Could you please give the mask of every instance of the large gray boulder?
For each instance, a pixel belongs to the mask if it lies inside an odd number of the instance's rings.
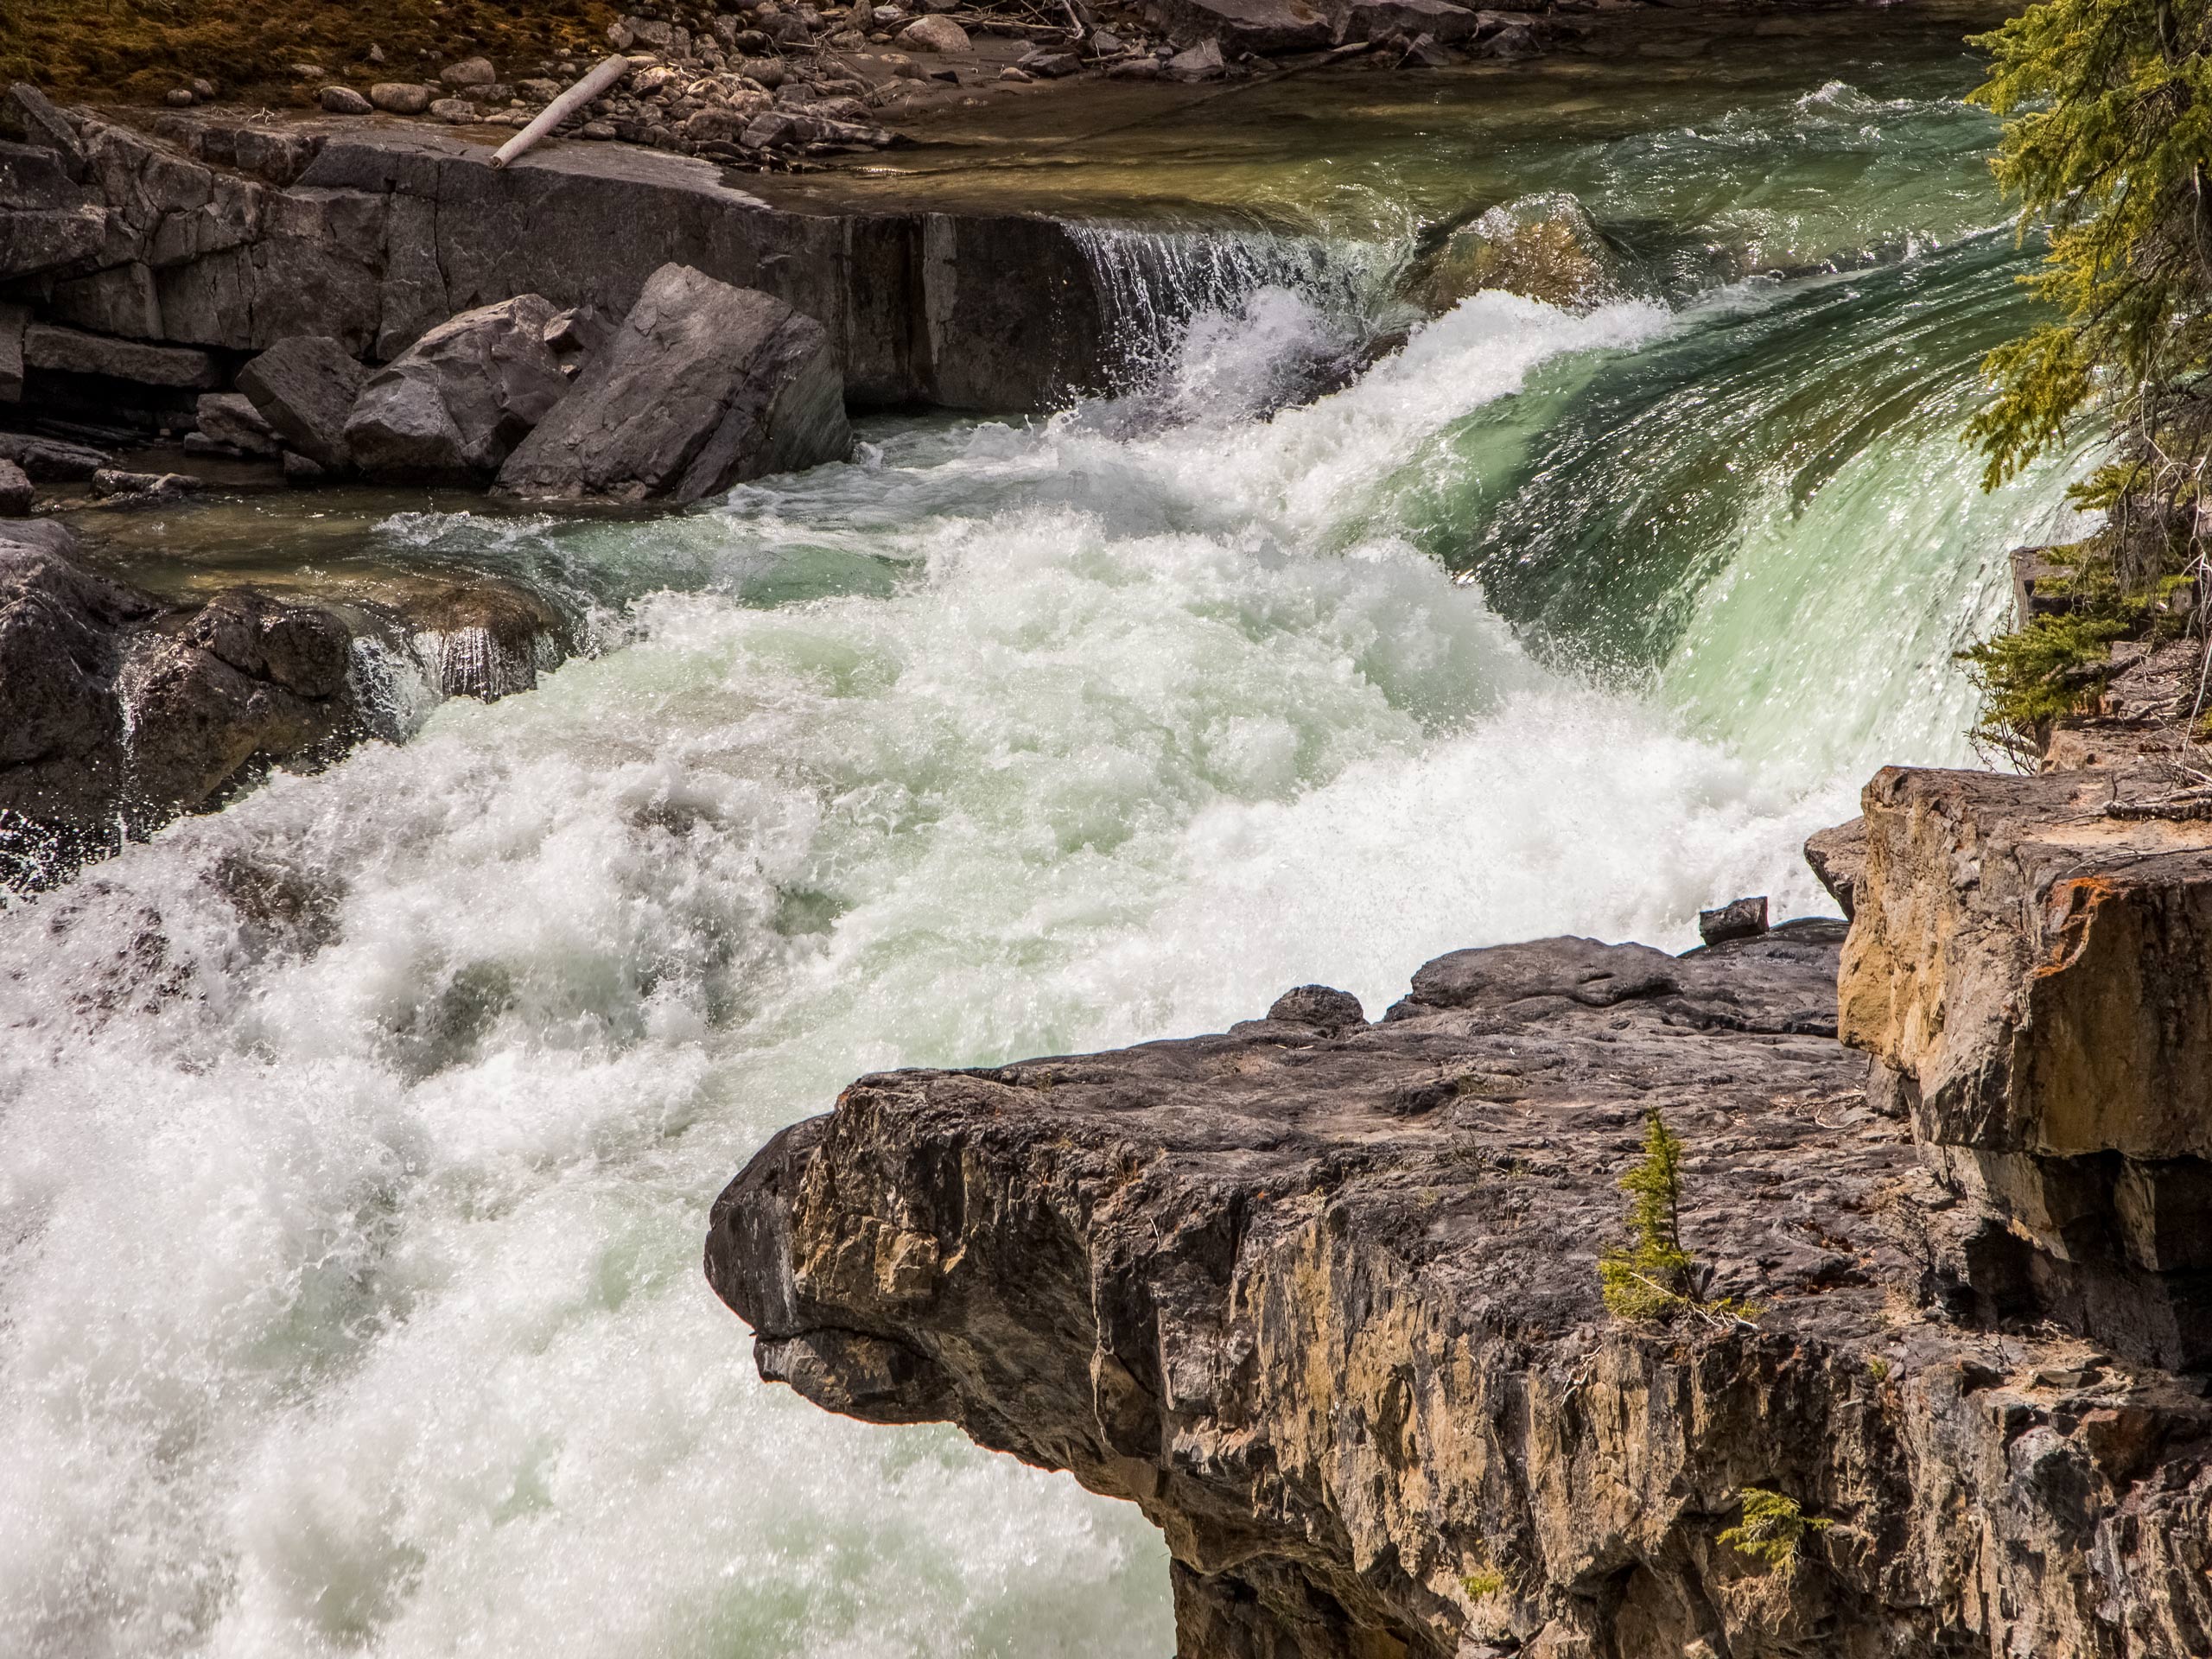
[[[502,491],[532,498],[696,502],[745,480],[842,458],[851,448],[840,372],[823,326],[768,294],[731,287],[687,266],[671,263],[654,272],[613,340],[579,376],[574,390],[515,451],[499,476]]]
[[[353,466],[371,476],[429,481],[489,480],[514,448],[570,389],[556,355],[544,338],[557,308],[537,295],[525,295],[463,313],[436,327],[367,381],[345,426],[345,442]]]
[[[345,428],[363,386],[365,372],[340,342],[331,337],[302,335],[282,340],[249,362],[238,374],[238,384],[265,422],[292,448],[328,470],[346,466]]]

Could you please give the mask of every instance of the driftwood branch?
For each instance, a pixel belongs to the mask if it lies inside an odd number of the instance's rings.
[[[626,76],[632,67],[629,58],[619,54],[607,58],[569,88],[550,102],[544,110],[497,151],[490,162],[493,168],[502,168],[518,158],[560,124]]]

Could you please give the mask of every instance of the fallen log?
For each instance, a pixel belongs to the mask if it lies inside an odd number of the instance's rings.
[[[523,155],[563,121],[596,99],[628,74],[633,65],[629,58],[619,54],[607,57],[573,86],[552,100],[539,114],[495,153],[491,166],[501,169]]]

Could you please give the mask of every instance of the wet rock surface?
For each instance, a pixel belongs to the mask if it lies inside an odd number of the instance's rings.
[[[1830,1039],[1841,924],[1802,921],[1682,957],[1573,938],[1460,952],[1427,965],[1382,1023],[1358,1022],[1343,994],[1306,986],[1227,1033],[975,1071],[880,1073],[768,1144],[717,1202],[706,1249],[709,1281],[754,1328],[759,1368],[826,1408],[886,1424],[935,1421],[1141,1506],[1169,1543],[1181,1652],[1211,1656],[1745,1656],[2081,1653],[2174,1656],[2201,1651],[2209,1629],[2207,1404],[2171,1374],[2119,1363],[2061,1331],[1985,1328],[1959,1274],[1984,1219],[1933,1177],[1858,1056]],[[1752,1320],[1710,1308],[1661,1325],[1617,1321],[1600,1303],[1596,1253],[1620,1237],[1622,1173],[1656,1107],[1687,1141],[1682,1235],[1717,1296],[1755,1303]],[[1753,1490],[1779,1492],[1810,1522],[1789,1560],[1767,1565],[1719,1541]]]
[[[1483,289],[1501,289],[1572,309],[1586,309],[1630,297],[1645,285],[1632,260],[1608,240],[1581,202],[1570,194],[1554,193],[1525,197],[1488,209],[1471,222],[1456,228],[1416,261],[1406,281],[1407,297],[1429,310],[1441,313]]]
[[[73,561],[74,540],[55,525],[0,524],[0,885],[29,888],[57,884],[131,835],[146,833],[178,813],[214,806],[273,765],[311,766],[334,756],[358,734],[358,710],[348,679],[353,635],[333,613],[243,589],[221,594],[191,613],[168,611],[150,596],[87,572]]]

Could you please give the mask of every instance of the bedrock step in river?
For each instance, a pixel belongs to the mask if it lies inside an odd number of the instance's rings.
[[[1379,74],[1342,65],[1161,100],[1082,137],[961,125],[810,176],[726,175],[704,161],[558,143],[495,175],[468,140],[352,123],[73,111],[9,138],[7,179],[77,251],[9,286],[26,354],[0,442],[26,459],[34,528],[10,520],[1,696],[68,675],[67,720],[0,726],[0,784],[85,785],[79,840],[16,846],[0,925],[0,1306],[1,1649],[33,1654],[1072,1655],[1540,1649],[1569,1652],[2187,1652],[2202,1645],[2187,1163],[2202,1149],[2056,1108],[1977,1118],[1943,1090],[2021,1048],[1928,1045],[1918,939],[1978,938],[1974,1004],[1998,1023],[2021,961],[2168,899],[1999,936],[1973,895],[1897,887],[1862,995],[1834,1001],[1840,907],[1800,847],[1866,809],[1867,875],[1942,869],[1940,823],[2012,824],[2026,893],[2097,869],[2068,801],[1993,802],[1958,777],[1973,700],[1951,655],[2006,613],[2009,549],[2065,538],[2063,460],[1986,495],[1962,445],[1980,355],[2031,317],[1986,171],[1966,14],[1904,9],[1651,28],[1662,51]],[[713,479],[696,499],[526,499],[499,471],[631,353],[702,337],[634,314],[665,282],[747,328],[836,454]],[[1668,1346],[1591,1311],[1646,1095],[1681,1101],[1695,1244],[1764,1318]],[[709,1207],[748,1163],[757,1198],[719,1211],[717,1282],[755,1317],[771,1370],[860,1423],[754,1376],[744,1328],[698,1273]],[[1804,1524],[1787,1570],[1728,1553],[1748,1488],[1779,1493]],[[378,380],[378,433],[467,461],[402,478],[354,466],[344,435]],[[1783,926],[1697,957],[1699,911],[1758,893]],[[798,1196],[852,1248],[779,1304],[781,1268],[820,1241]],[[682,479],[741,400],[696,404]]]

